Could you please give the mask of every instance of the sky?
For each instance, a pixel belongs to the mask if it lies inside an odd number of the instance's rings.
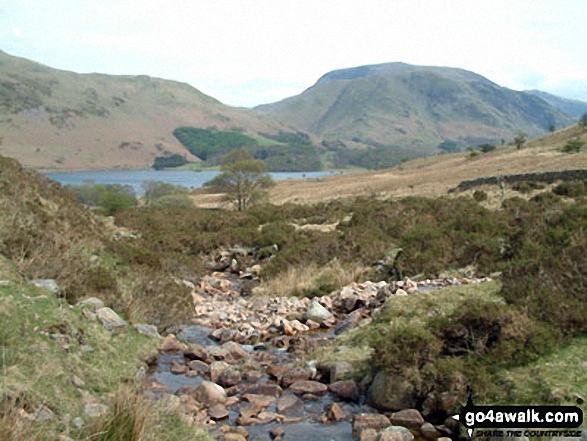
[[[457,67],[478,73],[502,86],[517,90],[538,89],[565,97],[587,101],[587,1],[583,0],[194,0],[0,0],[0,49],[10,54],[30,59],[52,67],[81,73],[142,74],[185,82],[228,105],[248,107],[279,100],[302,92],[331,70],[364,65],[399,61],[412,64]]]

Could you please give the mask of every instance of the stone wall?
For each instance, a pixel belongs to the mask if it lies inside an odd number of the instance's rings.
[[[473,180],[462,181],[456,188],[452,188],[447,192],[452,193],[458,191],[465,191],[475,187],[486,185],[499,185],[500,181],[506,184],[513,184],[527,181],[538,182],[551,183],[559,181],[587,180],[587,169],[578,169],[574,170],[567,170],[544,172],[518,174],[502,175],[478,178]]]

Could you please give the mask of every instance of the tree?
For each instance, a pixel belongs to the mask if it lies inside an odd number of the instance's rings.
[[[526,142],[526,134],[520,132],[514,139],[514,143],[516,146],[517,150],[520,150],[525,142]]]
[[[266,189],[274,184],[270,176],[266,171],[266,167],[263,161],[254,159],[245,149],[235,149],[222,158],[221,169],[222,173],[213,179],[209,185],[217,190],[226,194],[226,199],[234,203],[239,211],[244,211],[256,202],[263,198],[266,194]]]
[[[587,113],[584,113],[581,117],[579,121],[579,125],[587,128]]]
[[[548,129],[551,133],[555,132],[556,128],[557,127],[553,124],[550,124],[548,128]]]

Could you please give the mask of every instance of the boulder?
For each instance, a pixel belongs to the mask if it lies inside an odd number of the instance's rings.
[[[139,334],[147,336],[153,338],[161,338],[160,334],[159,334],[156,326],[147,324],[135,324],[134,327],[136,329]]]
[[[306,319],[308,319],[321,324],[334,318],[332,314],[323,306],[316,300],[313,300],[308,308],[306,312]]]
[[[300,380],[309,380],[312,373],[310,369],[304,368],[293,368],[285,371],[281,377],[280,383],[282,387],[287,388],[292,385],[295,381]]]
[[[96,314],[98,318],[102,323],[102,324],[107,331],[115,333],[123,332],[127,328],[127,323],[115,312],[111,308],[103,307],[96,310]]]
[[[348,379],[353,373],[353,367],[351,363],[342,361],[344,362],[336,362],[331,366],[330,371],[330,382],[333,383],[339,381]]]
[[[207,364],[202,361],[198,360],[193,360],[187,363],[188,368],[189,367],[190,371],[195,373],[196,376],[202,376],[206,375],[210,372],[210,368]]]
[[[344,411],[341,406],[337,403],[333,403],[331,404],[326,406],[325,411],[326,409],[327,416],[329,420],[334,421],[340,421],[344,420],[346,416]]]
[[[293,395],[286,395],[282,397],[277,401],[277,411],[282,414],[286,414],[294,412],[302,408],[303,407],[303,403],[297,396]]]
[[[218,381],[220,377],[223,372],[231,367],[229,364],[223,361],[215,361],[217,362],[213,362],[210,366],[210,375],[212,382],[218,382]]]
[[[217,404],[213,406],[208,410],[208,415],[214,420],[218,420],[226,418],[229,416],[229,412],[223,404]]]
[[[276,398],[271,396],[256,394],[246,394],[245,394],[242,399],[252,404],[263,408],[267,407],[276,401]]]
[[[387,373],[383,371],[379,371],[375,377],[369,390],[368,401],[370,405],[379,410],[391,411],[396,411],[402,409],[411,408],[415,406],[414,391],[413,385],[408,381],[399,376]]]
[[[222,348],[227,351],[229,357],[231,357],[234,359],[239,359],[247,357],[248,355],[247,351],[245,351],[241,345],[235,342],[231,341],[230,341],[223,344]]]
[[[42,288],[47,290],[54,294],[58,293],[60,290],[60,288],[55,280],[51,279],[33,279],[30,283],[35,286],[39,288]]]
[[[227,396],[225,390],[220,386],[215,383],[208,381],[202,381],[197,388],[195,392],[195,399],[199,402],[209,407],[219,404],[226,404]]]
[[[234,368],[230,367],[221,372],[218,378],[218,384],[224,387],[231,387],[236,385],[240,383],[242,379],[241,372]]]
[[[209,354],[203,346],[199,344],[189,344],[184,352],[184,357],[190,360],[200,360],[205,362],[209,360]]]
[[[419,429],[426,422],[418,410],[414,409],[405,409],[400,411],[393,413],[389,416],[390,421],[392,425],[401,426],[408,428],[415,429]]]
[[[104,304],[102,300],[96,297],[90,297],[78,302],[76,305],[82,308],[89,308],[93,310],[95,310],[104,307]]]
[[[392,426],[388,427],[381,432],[379,437],[379,441],[413,441],[414,437],[412,433],[406,428],[401,426]]]
[[[389,420],[385,415],[373,413],[361,413],[353,415],[352,428],[352,436],[356,438],[360,437],[362,432],[366,429],[373,429],[377,431],[383,428],[387,427],[391,424]]]
[[[329,391],[333,393],[343,400],[357,402],[360,396],[358,388],[354,380],[344,380],[333,383],[328,386]]]
[[[425,422],[420,428],[420,432],[423,437],[429,440],[434,440],[438,439],[441,435],[435,427],[431,423]]]
[[[168,334],[160,345],[158,349],[161,352],[173,352],[180,351],[182,347],[181,345],[174,334]]]
[[[296,380],[288,389],[296,394],[301,395],[308,394],[317,395],[321,395],[327,392],[327,386],[324,384],[316,381],[304,380]]]
[[[378,431],[372,428],[367,428],[362,431],[360,437],[360,441],[378,441]]]

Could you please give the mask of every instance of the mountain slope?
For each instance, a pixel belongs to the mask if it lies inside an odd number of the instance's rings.
[[[236,130],[254,133],[261,132],[278,133],[284,126],[251,110],[230,107],[200,92],[187,84],[144,76],[116,76],[100,74],[80,74],[58,70],[24,59],[12,56],[0,51],[0,154],[16,158],[27,166],[50,169],[93,169],[123,167],[144,167],[152,165],[155,157],[178,153],[197,161],[171,134],[178,126],[215,127],[221,130]]]
[[[520,131],[534,137],[546,132],[551,123],[558,127],[572,124],[573,119],[536,96],[503,88],[481,76],[461,69],[413,66],[402,63],[389,63],[334,71],[320,78],[316,84],[299,95],[271,104],[255,107],[260,112],[271,115],[302,130],[318,134],[328,139],[350,139],[406,147],[430,154],[440,142],[447,140],[456,141],[463,146],[488,142],[498,143],[502,139],[510,139]]]
[[[527,92],[540,98],[555,107],[556,107],[577,120],[584,114],[587,113],[587,102],[585,102],[564,98],[541,91],[537,90],[528,90]]]
[[[481,153],[472,156],[469,152],[437,155],[418,159],[406,162],[400,166],[384,170],[344,174],[313,179],[286,181],[278,181],[270,192],[271,202],[279,204],[288,202],[305,203],[315,203],[339,198],[376,194],[381,197],[428,196],[441,196],[447,194],[448,189],[456,187],[461,181],[477,179],[481,177],[578,169],[587,169],[587,148],[583,147],[580,153],[563,153],[563,148],[570,140],[579,139],[587,143],[587,128],[575,124],[543,137],[530,140],[518,151],[515,146],[501,146],[489,153]],[[521,195],[515,191],[513,195]]]

